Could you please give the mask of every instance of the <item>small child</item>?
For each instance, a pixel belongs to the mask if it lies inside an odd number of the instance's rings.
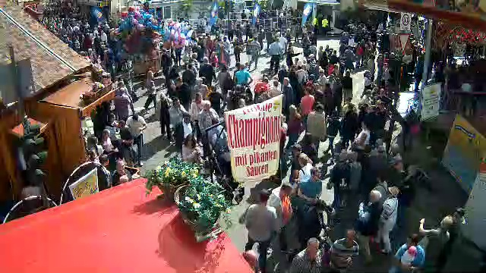
[[[410,266],[417,254],[417,250],[415,246],[410,246],[406,252],[402,255],[401,260],[401,264],[403,265]]]

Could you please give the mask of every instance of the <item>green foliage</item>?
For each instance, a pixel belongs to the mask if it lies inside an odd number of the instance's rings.
[[[199,174],[200,168],[198,165],[182,161],[181,159],[177,158],[172,158],[167,162],[153,170],[148,171],[145,175],[145,178],[147,178],[146,188],[147,194],[151,192],[154,186],[169,186],[178,187],[185,184],[189,184],[189,179],[197,177]]]
[[[186,16],[184,17],[189,17],[189,13],[192,11],[193,5],[193,0],[183,0],[179,7],[179,15]]]
[[[193,222],[194,222],[197,228],[202,231],[208,231],[212,229],[218,220],[220,216],[224,219],[227,226],[231,226],[231,222],[229,218],[230,208],[229,210],[230,203],[226,201],[224,194],[223,195],[224,189],[219,184],[210,182],[201,176],[191,177],[189,186],[185,190],[180,197],[181,199],[178,204],[179,209]]]
[[[262,10],[266,10],[268,6],[268,2],[270,1],[267,0],[259,0],[258,3],[260,6]]]

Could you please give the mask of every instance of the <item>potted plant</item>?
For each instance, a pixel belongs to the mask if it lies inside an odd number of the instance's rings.
[[[158,187],[162,191],[164,198],[170,201],[174,202],[174,193],[176,190],[178,188],[189,183],[189,179],[197,177],[199,174],[199,166],[191,163],[185,162],[177,158],[172,158],[167,162],[153,170],[148,171],[145,176],[147,180],[146,186],[147,194],[151,192],[154,186]]]
[[[218,222],[221,216],[225,221],[226,225],[230,227],[231,223],[229,216],[230,205],[225,198],[223,187],[216,183],[212,183],[201,176],[191,178],[189,184],[181,187],[175,192],[174,197],[175,201],[178,206],[184,221],[195,233],[197,241],[202,241],[215,236],[221,232]]]

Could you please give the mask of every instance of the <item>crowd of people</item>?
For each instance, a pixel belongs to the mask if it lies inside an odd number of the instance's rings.
[[[254,28],[251,24],[230,23],[226,30],[216,35],[207,33],[195,36],[189,44],[181,45],[175,42],[161,43],[161,71],[148,71],[142,85],[147,95],[143,111],[148,111],[153,107],[160,124],[161,135],[173,144],[184,161],[205,165],[212,156],[216,156],[221,174],[226,177],[231,176],[229,155],[220,123],[223,112],[283,95],[283,120],[281,136],[280,171],[274,179],[280,183],[273,189],[260,191],[258,203],[249,206],[241,220],[248,230],[248,240],[244,255],[260,272],[267,272],[267,252],[269,248],[281,251],[290,264],[289,273],[334,271],[346,272],[361,252],[367,263],[372,263],[375,244],[384,255],[393,255],[391,232],[395,229],[404,227],[407,209],[413,202],[416,190],[414,169],[405,167],[399,145],[391,143],[394,107],[398,98],[401,65],[394,65],[394,56],[377,27],[363,24],[342,34],[339,50],[319,47],[312,26],[302,27],[302,36],[298,35],[298,25],[277,31]],[[67,18],[48,21],[49,28],[73,48],[111,73],[117,89],[112,112],[108,103],[99,107],[93,120],[95,135],[87,140],[89,160],[98,162],[105,166],[117,162],[109,184],[114,185],[130,181],[131,177],[124,165],[142,167],[144,134],[147,124],[142,114],[136,112],[133,104],[137,99],[130,77],[125,77],[123,49],[109,24],[91,25],[85,22]],[[419,224],[419,234],[412,234],[395,254],[395,262],[389,272],[409,272],[425,268],[425,254],[439,273],[447,259],[465,212],[459,208],[453,215],[446,216],[437,229],[424,229],[424,219]],[[345,209],[356,213],[354,228],[347,230],[345,238],[332,241],[327,233],[339,221]],[[259,57],[265,54],[270,57],[270,65],[262,79],[255,79],[250,73],[259,66]],[[358,99],[355,94],[355,79],[351,74],[359,70],[364,71],[364,87]],[[293,249],[287,241],[291,222],[296,222],[299,246]],[[324,186],[334,191],[334,202],[328,205],[320,199]],[[258,242],[258,263],[251,249]],[[326,146],[324,161],[320,156],[321,146]],[[240,55],[246,52],[249,62],[242,62]],[[163,75],[162,81],[157,81],[155,74]],[[418,63],[421,56],[415,55],[413,62]],[[296,43],[302,47],[302,55],[297,50]],[[219,147],[217,154],[210,147]],[[327,173],[330,181],[323,183]]]

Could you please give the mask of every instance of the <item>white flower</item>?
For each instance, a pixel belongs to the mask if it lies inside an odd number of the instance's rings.
[[[195,209],[197,209],[201,207],[199,203],[195,203],[193,204]]]

